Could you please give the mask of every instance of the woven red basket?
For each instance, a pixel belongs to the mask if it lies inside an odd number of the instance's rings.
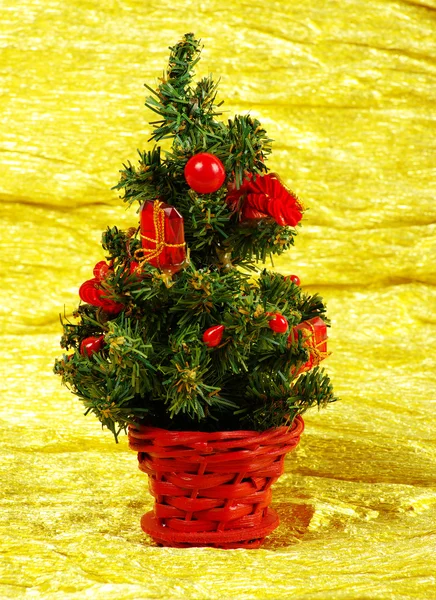
[[[264,432],[246,431],[229,431],[212,433],[196,432],[178,432],[143,426],[129,427],[129,447],[138,453],[139,469],[149,475],[149,488],[155,499],[154,511],[144,514],[141,520],[142,529],[161,545],[176,547],[209,546],[220,548],[258,548],[266,536],[279,525],[278,515],[269,506],[271,499],[271,486],[283,472],[285,455],[296,447],[304,428],[304,421],[299,415],[290,427],[275,428]]]

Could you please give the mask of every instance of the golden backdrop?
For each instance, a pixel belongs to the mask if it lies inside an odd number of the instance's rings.
[[[431,598],[435,593],[436,438],[435,413],[436,272],[435,137],[435,0],[310,0],[178,2],[135,0],[2,0],[0,7],[1,314],[0,377],[1,399],[1,535],[0,598],[180,599]],[[138,519],[152,504],[145,479],[124,437],[118,446],[93,418],[84,418],[82,406],[52,374],[53,359],[60,354],[58,313],[78,305],[78,288],[101,257],[100,235],[107,225],[132,226],[138,218],[111,192],[123,160],[136,161],[136,148],[145,148],[149,133],[143,84],[156,82],[166,63],[169,47],[190,30],[202,38],[205,48],[198,72],[221,77],[220,96],[229,115],[249,111],[260,119],[276,142],[269,164],[310,207],[293,251],[275,265],[284,273],[298,273],[305,288],[326,298],[332,323],[328,368],[341,402],[306,416],[306,430],[297,451],[286,460],[286,473],[275,486],[274,504],[283,522],[260,550],[158,549],[141,531]]]

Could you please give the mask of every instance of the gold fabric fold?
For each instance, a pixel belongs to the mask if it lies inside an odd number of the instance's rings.
[[[119,1],[3,0],[0,6],[0,173],[0,417],[1,521],[0,598],[208,599],[349,598],[432,598],[435,594],[436,439],[435,408],[436,275],[435,130],[435,5],[433,1],[263,2],[191,3]],[[146,482],[124,437],[118,445],[65,389],[51,372],[55,356],[61,355],[59,313],[70,313],[78,303],[78,288],[104,256],[98,241],[107,224],[126,228],[138,224],[134,209],[127,211],[113,190],[122,162],[136,160],[136,148],[145,149],[153,116],[144,109],[144,81],[151,85],[161,76],[171,46],[187,31],[194,31],[206,45],[197,74],[221,77],[220,92],[225,118],[250,110],[276,140],[269,165],[309,208],[293,250],[274,262],[279,272],[298,275],[305,290],[325,296],[332,324],[328,348],[333,353],[324,363],[342,400],[322,412],[306,414],[306,428],[298,448],[286,461],[286,474],[275,484],[273,505],[283,521],[260,550],[161,549],[142,533],[138,520],[152,505]]]

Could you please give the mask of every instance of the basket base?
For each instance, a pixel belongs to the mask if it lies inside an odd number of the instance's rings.
[[[260,547],[266,536],[278,527],[279,523],[279,518],[276,512],[272,509],[268,508],[258,527],[233,530],[198,532],[183,532],[175,531],[162,525],[159,519],[155,517],[153,512],[145,513],[141,519],[141,526],[144,532],[151,536],[155,542],[162,546],[183,548],[190,547],[212,547],[224,549],[244,548],[249,549],[255,549]]]

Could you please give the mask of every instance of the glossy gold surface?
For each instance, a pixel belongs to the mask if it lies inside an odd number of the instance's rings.
[[[0,598],[181,599],[254,599],[435,598],[436,434],[435,415],[436,349],[435,56],[435,1],[387,0],[236,2],[153,2],[133,0],[3,0],[0,4],[0,200],[0,318],[1,520]],[[78,288],[102,254],[98,241],[105,225],[132,226],[137,218],[133,210],[127,212],[113,191],[122,161],[135,160],[136,148],[145,148],[149,133],[143,82],[153,84],[162,73],[170,46],[189,30],[195,32],[206,44],[198,74],[221,77],[220,95],[228,116],[249,110],[260,119],[276,142],[269,165],[309,207],[294,251],[275,265],[281,272],[298,274],[305,289],[325,296],[332,321],[327,366],[342,402],[306,416],[306,430],[297,451],[287,460],[286,473],[274,487],[274,505],[283,522],[260,550],[160,549],[140,531],[139,518],[152,505],[146,482],[124,437],[118,447],[93,418],[82,416],[82,405],[64,389],[51,371],[54,358],[60,354],[58,313],[75,308]]]

